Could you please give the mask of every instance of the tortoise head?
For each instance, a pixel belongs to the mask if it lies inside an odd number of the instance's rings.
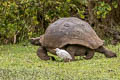
[[[41,46],[42,38],[43,40],[43,35],[39,36],[41,37],[32,38],[30,39],[30,43],[34,45]]]

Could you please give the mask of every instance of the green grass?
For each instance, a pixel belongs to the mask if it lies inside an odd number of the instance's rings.
[[[36,55],[37,46],[33,46],[29,44],[27,45],[29,46],[24,46],[21,44],[18,44],[14,45],[1,45],[0,48],[0,80],[120,80],[120,44],[116,46],[109,45],[107,46],[106,47],[117,53],[118,57],[116,58],[105,58],[104,55],[96,53],[94,57],[90,60],[84,60],[84,59],[80,57],[78,61],[70,62],[65,63],[61,61],[58,57],[56,57],[57,61],[50,61],[52,60],[46,61],[40,60]]]

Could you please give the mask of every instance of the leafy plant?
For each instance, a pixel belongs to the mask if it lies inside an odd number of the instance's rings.
[[[58,18],[65,17],[77,17],[89,21],[87,22],[91,22],[89,19],[91,18],[90,14],[88,10],[88,5],[89,1],[87,0],[1,0],[0,3],[0,39],[1,43],[12,43],[22,41],[35,36],[38,36],[44,33],[46,28],[48,27],[49,23],[51,23],[58,19]],[[109,14],[113,9],[114,8],[119,8],[118,1],[116,0],[112,1],[112,3],[109,3],[105,2],[106,0],[105,1],[93,0],[94,4],[93,5],[94,8],[90,11],[95,13],[92,15],[100,19],[103,18],[105,19],[108,13]]]
[[[106,4],[103,0],[102,2],[98,2],[98,4],[99,5],[95,6],[95,13],[97,14],[97,18],[106,18],[106,15],[112,10],[111,6],[107,3]]]

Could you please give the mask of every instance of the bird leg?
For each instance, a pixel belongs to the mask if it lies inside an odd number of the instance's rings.
[[[68,59],[64,59],[64,62],[69,62],[73,60]]]

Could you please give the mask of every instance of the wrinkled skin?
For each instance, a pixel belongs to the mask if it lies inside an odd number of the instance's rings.
[[[74,61],[75,60],[75,56],[86,56],[83,58],[87,60],[90,59],[94,56],[95,51],[96,52],[98,52],[103,54],[108,58],[117,57],[115,53],[109,50],[108,50],[102,46],[100,46],[100,47],[96,49],[92,49],[79,45],[69,45],[62,48],[69,52],[72,57],[72,60],[70,61]],[[50,60],[50,57],[51,57],[52,60],[55,60],[53,57],[49,56],[48,56],[47,52],[51,52],[52,54],[56,55],[55,50],[50,48],[47,48],[46,46],[46,48],[42,46],[41,45],[40,41],[41,37],[37,38],[33,38],[30,40],[31,44],[35,45],[40,46],[37,51],[37,54],[40,59],[45,60]],[[64,61],[66,61],[65,59]]]
[[[44,60],[48,60],[52,59],[54,62],[55,58],[51,56],[48,56],[47,51],[44,47],[40,46],[37,51],[37,55],[40,59]]]

